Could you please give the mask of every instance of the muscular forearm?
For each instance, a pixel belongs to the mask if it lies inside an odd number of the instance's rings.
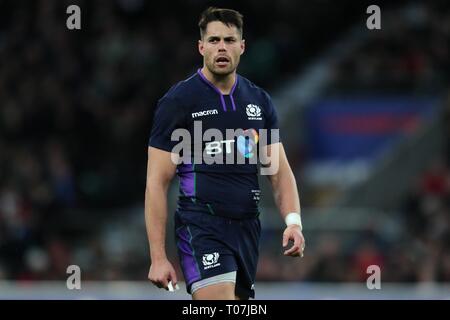
[[[145,215],[146,225],[150,249],[150,253],[152,261],[166,258],[165,242],[167,215],[167,191],[168,185],[154,183],[147,186],[145,200]]]
[[[284,219],[288,213],[293,212],[300,213],[300,202],[295,178],[291,170],[286,168],[284,170],[280,168],[279,172],[271,178],[271,182],[274,193],[274,198],[277,206],[283,218]]]

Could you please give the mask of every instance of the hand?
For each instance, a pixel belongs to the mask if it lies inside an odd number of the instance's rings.
[[[171,281],[174,288],[176,287],[177,282],[177,278],[175,270],[172,265],[166,258],[162,260],[152,261],[148,275],[148,279],[155,285],[159,288],[164,288],[169,291],[168,284]]]
[[[305,240],[300,228],[300,226],[296,225],[289,225],[285,230],[283,234],[283,247],[287,247],[289,240],[292,240],[294,243],[292,247],[287,250],[284,251],[284,255],[289,256],[296,257],[298,256],[303,257],[303,253],[305,246]]]

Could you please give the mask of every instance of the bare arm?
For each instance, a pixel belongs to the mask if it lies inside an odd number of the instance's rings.
[[[275,201],[281,215],[284,220],[289,213],[295,212],[300,214],[300,203],[296,181],[295,177],[290,166],[282,144],[279,143],[268,145],[266,153],[274,161],[278,161],[278,169],[272,174],[268,176],[272,186]],[[294,244],[290,249],[285,251],[285,255],[296,256],[302,255],[305,242],[301,228],[295,224],[287,227],[283,235],[283,248],[287,245],[289,240],[293,240]]]
[[[167,218],[167,191],[176,170],[176,166],[171,159],[171,153],[153,147],[149,147],[148,152],[147,175],[145,198],[145,218],[151,258],[152,263],[149,273],[149,278],[156,286],[167,288],[168,281],[172,280],[174,286],[176,283],[175,272],[166,255],[165,242]]]
[[[269,156],[277,153],[270,149],[278,148],[279,160],[279,167],[276,173],[268,176],[271,183],[274,194],[274,198],[283,220],[289,212],[296,212],[300,213],[300,204],[296,181],[295,177],[288,162],[284,149],[281,143],[279,143],[268,146],[269,150],[268,152]]]

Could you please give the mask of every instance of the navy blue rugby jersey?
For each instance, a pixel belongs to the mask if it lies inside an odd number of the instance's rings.
[[[203,211],[223,216],[243,218],[257,215],[260,192],[258,181],[258,165],[255,160],[258,156],[258,148],[262,145],[280,142],[277,136],[271,136],[270,129],[278,129],[277,115],[270,97],[265,91],[240,75],[236,75],[236,80],[229,95],[224,95],[199,71],[187,79],[176,84],[158,101],[149,142],[150,146],[170,152],[180,153],[175,146],[188,148],[181,152],[183,163],[177,165],[177,174],[180,180],[180,191],[178,205],[180,209]],[[181,129],[190,134],[190,139],[172,139],[172,133],[177,129]],[[216,129],[222,136],[211,133],[210,129]],[[266,136],[261,129],[269,129]],[[216,159],[216,163],[211,163]]]

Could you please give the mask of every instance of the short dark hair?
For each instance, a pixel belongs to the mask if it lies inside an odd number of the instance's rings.
[[[243,15],[237,11],[231,9],[227,9],[212,7],[210,7],[205,10],[201,14],[198,26],[199,26],[200,30],[201,39],[206,31],[207,25],[211,22],[215,21],[219,21],[223,23],[228,26],[232,25],[237,28],[242,38],[243,30]]]

